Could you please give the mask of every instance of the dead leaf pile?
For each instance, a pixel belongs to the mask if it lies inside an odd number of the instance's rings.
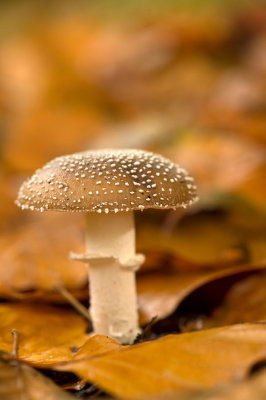
[[[0,300],[0,400],[62,400],[99,398],[189,400],[264,400],[266,396],[266,293],[266,210],[265,206],[266,150],[266,17],[264,5],[259,1],[226,3],[219,0],[188,6],[167,1],[150,3],[141,1],[118,3],[113,1],[85,4],[60,0],[52,5],[42,0],[38,2],[2,2],[0,17]],[[84,249],[84,215],[72,213],[38,213],[19,210],[14,203],[20,184],[39,167],[56,156],[94,148],[117,148],[143,148],[160,153],[187,169],[197,179],[200,201],[189,210],[136,212],[137,250],[145,254],[147,260],[137,274],[139,316],[142,332],[133,345],[124,346],[105,336],[92,336],[89,319],[88,270],[86,264],[69,259],[70,252],[82,253]]]

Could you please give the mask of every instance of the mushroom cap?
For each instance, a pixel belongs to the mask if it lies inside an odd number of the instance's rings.
[[[141,150],[124,149],[122,150],[100,150],[77,153],[56,158],[49,162],[42,168],[37,170],[34,175],[23,183],[19,191],[16,204],[23,209],[27,209],[43,211],[48,210],[62,211],[113,212],[119,212],[152,208],[159,209],[174,209],[188,206],[198,200],[194,179],[188,175],[187,171],[163,157],[154,153]]]

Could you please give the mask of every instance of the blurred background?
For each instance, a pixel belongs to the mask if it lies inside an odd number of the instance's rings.
[[[83,251],[83,215],[22,212],[14,204],[19,186],[37,168],[56,156],[97,148],[140,148],[158,152],[185,167],[197,180],[200,197],[199,204],[186,212],[146,212],[137,214],[138,248],[148,254],[153,251],[151,258],[147,258],[147,269],[154,263],[154,249],[162,254],[176,254],[189,265],[197,265],[214,268],[242,263],[258,263],[265,259],[266,227],[266,174],[265,157],[266,135],[266,5],[264,1],[224,0],[189,1],[157,0],[116,1],[112,0],[93,1],[1,0],[0,5],[0,197],[0,280],[3,292],[8,288],[21,291],[37,289],[51,290],[54,281],[60,281],[70,289],[78,289],[87,284],[87,266],[67,260],[69,250]]]

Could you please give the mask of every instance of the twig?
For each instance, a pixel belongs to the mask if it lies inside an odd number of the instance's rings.
[[[154,316],[144,327],[142,331],[137,337],[134,342],[134,344],[136,344],[144,341],[150,338],[152,334],[151,329],[153,325],[157,322],[158,322],[158,317],[156,316]]]
[[[56,284],[54,285],[54,289],[62,295],[82,316],[91,323],[91,317],[89,312],[86,308],[86,307],[81,304],[66,288],[60,285]]]
[[[11,333],[12,335],[13,340],[12,345],[12,350],[11,355],[16,358],[18,357],[18,352],[19,342],[18,338],[19,339],[18,331],[16,329],[12,329]]]

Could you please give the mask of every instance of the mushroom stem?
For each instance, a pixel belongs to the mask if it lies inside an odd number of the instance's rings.
[[[107,335],[124,344],[128,344],[133,343],[140,330],[138,324],[137,297],[136,291],[135,272],[143,261],[135,255],[135,234],[134,217],[133,212],[124,212],[116,214],[112,213],[106,214],[90,213],[87,218],[86,241],[86,251],[89,262],[89,278],[91,303],[90,310],[94,332],[96,334]]]

